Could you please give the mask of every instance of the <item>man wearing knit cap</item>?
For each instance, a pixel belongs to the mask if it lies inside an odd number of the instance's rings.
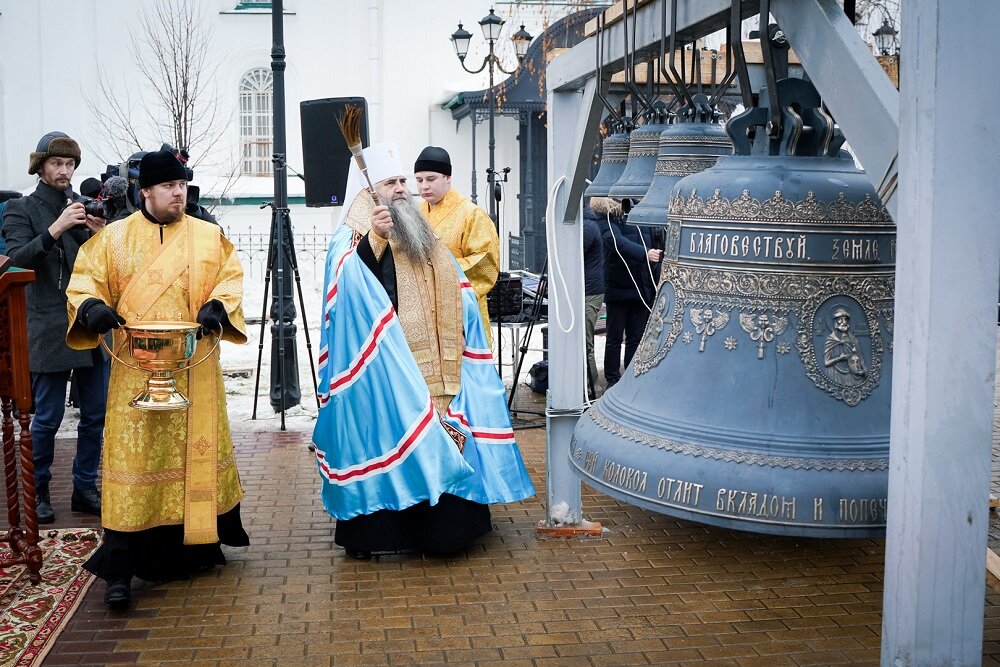
[[[499,270],[499,242],[495,225],[485,211],[461,195],[451,187],[452,167],[449,154],[445,149],[434,146],[426,146],[420,153],[414,165],[415,181],[422,200],[419,205],[421,211],[429,221],[433,230],[455,256],[473,287],[477,296],[479,308],[488,337],[491,342],[492,337],[487,306],[487,294],[493,287],[497,279]]]
[[[217,345],[218,339],[239,343],[247,342],[241,297],[243,273],[234,248],[217,225],[185,215],[187,172],[172,151],[162,150],[145,154],[139,164],[140,210],[109,226],[80,249],[68,290],[68,345],[76,350],[94,348],[103,334],[112,331],[115,351],[129,349],[122,324],[145,322],[196,322],[202,327],[189,371],[174,373],[178,389],[192,404],[186,409],[141,410],[129,405],[132,398],[145,389],[148,374],[113,360],[109,387],[102,484],[104,541],[84,567],[109,583],[104,598],[109,606],[123,607],[129,604],[132,576],[152,582],[182,578],[226,562],[219,544],[242,547],[250,543],[240,518],[239,503],[244,496],[234,458]]]
[[[488,504],[521,500],[534,492],[517,448],[506,407],[504,387],[494,367],[475,293],[455,258],[436,236],[410,195],[396,148],[388,144],[377,144],[362,151],[373,189],[369,191],[359,168],[351,163],[343,222],[334,232],[327,258],[319,360],[320,412],[313,435],[325,509],[337,518],[335,541],[353,558],[366,558],[381,552],[417,551],[441,554],[459,550],[492,529]]]
[[[73,487],[71,510],[101,515],[101,499],[97,487],[105,409],[107,363],[100,350],[76,350],[69,348],[57,333],[67,328],[66,289],[81,245],[105,226],[103,219],[87,215],[78,195],[72,191],[71,180],[81,160],[79,144],[63,132],[45,133],[29,157],[28,173],[39,178],[36,190],[26,197],[10,200],[3,210],[2,230],[9,254],[15,266],[35,271],[35,280],[27,289],[27,323],[35,414],[31,427],[35,473],[37,521],[44,524],[55,521],[49,490],[56,435],[64,416],[67,382],[71,371],[75,373],[80,399],[80,418],[77,430],[76,454],[72,463]]]

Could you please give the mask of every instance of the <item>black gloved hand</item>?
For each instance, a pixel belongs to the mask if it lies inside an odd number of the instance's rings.
[[[199,333],[199,339],[205,332],[220,333],[224,323],[228,325],[229,319],[224,306],[220,300],[212,299],[204,304],[201,308],[196,318],[197,323],[201,325],[202,329]]]
[[[127,321],[111,307],[99,299],[92,298],[85,301],[78,310],[77,321],[88,330],[95,334],[102,335],[113,329],[117,329]]]

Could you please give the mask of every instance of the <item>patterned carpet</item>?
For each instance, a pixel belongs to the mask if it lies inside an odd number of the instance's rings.
[[[94,579],[93,575],[83,570],[82,565],[99,544],[99,533],[91,529],[44,530],[39,544],[44,554],[41,583],[36,586],[31,585],[24,566],[0,567],[0,667],[28,667],[40,664],[71,616],[77,608]],[[0,549],[8,548],[4,543]]]

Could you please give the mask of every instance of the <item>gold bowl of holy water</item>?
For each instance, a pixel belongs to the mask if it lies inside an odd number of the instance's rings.
[[[177,388],[174,373],[192,368],[211,356],[214,350],[197,362],[190,363],[197,346],[197,336],[200,326],[193,322],[171,321],[147,321],[122,325],[126,338],[129,354],[135,363],[129,363],[108,349],[114,359],[132,369],[149,373],[145,388],[129,402],[132,407],[147,410],[164,410],[187,409],[192,403]]]

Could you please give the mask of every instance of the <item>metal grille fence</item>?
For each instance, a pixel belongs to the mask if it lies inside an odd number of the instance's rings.
[[[263,278],[267,268],[268,251],[270,239],[270,229],[266,232],[251,230],[234,231],[231,227],[226,229],[226,236],[234,245],[241,260],[247,278]],[[298,230],[293,227],[292,234],[296,260],[301,271],[306,271],[308,262],[310,274],[321,274],[330,238],[330,234],[314,226],[309,230]]]

